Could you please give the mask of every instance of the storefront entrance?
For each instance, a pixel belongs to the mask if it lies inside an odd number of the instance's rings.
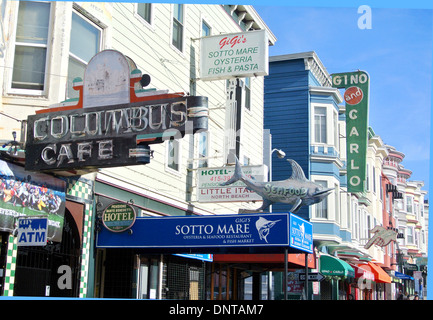
[[[19,247],[17,257],[17,263],[15,277],[14,296],[42,296],[65,297],[78,297],[79,286],[80,244],[80,240],[78,230],[72,216],[67,209],[65,211],[63,233],[61,242],[49,243],[43,247]],[[70,273],[65,272],[61,266],[65,266]],[[69,276],[69,273],[72,279],[60,278],[63,276]],[[59,278],[61,283],[59,287]]]
[[[195,300],[204,300],[205,276],[206,264],[204,261],[180,257],[175,255],[149,254],[126,248],[127,249],[107,249],[99,250],[97,255],[98,263],[98,269],[96,280],[99,294],[98,296],[102,298],[156,299]]]

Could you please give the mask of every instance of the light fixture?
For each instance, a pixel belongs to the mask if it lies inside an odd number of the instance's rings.
[[[280,149],[274,149],[271,151],[271,155],[274,151],[277,152],[277,157],[281,159],[282,159],[286,156],[285,152]]]

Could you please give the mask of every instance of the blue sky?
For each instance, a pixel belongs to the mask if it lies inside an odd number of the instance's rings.
[[[270,4],[275,4],[279,6],[261,6],[265,1],[259,1],[254,7],[278,39],[274,47],[270,47],[270,56],[308,51],[315,51],[327,69],[329,73],[348,72],[358,69],[364,70],[370,74],[370,95],[369,124],[385,143],[406,154],[402,165],[413,172],[410,180],[421,180],[425,182],[424,189],[432,193],[429,184],[430,155],[431,151],[430,142],[433,135],[430,126],[432,117],[431,113],[432,63],[432,44],[433,40],[432,9],[433,2],[419,1],[405,2],[401,1],[391,2],[381,8],[372,7],[372,29],[358,29],[358,20],[362,15],[358,13],[357,6],[346,8],[338,7],[339,1],[328,1],[333,7],[314,7],[314,1],[307,1],[309,7],[286,6],[283,1],[271,0]],[[433,238],[429,236],[429,256],[432,256]],[[428,288],[433,285],[432,277],[428,277]],[[428,300],[433,298],[429,289]],[[295,1],[288,2],[294,6]],[[429,269],[432,263],[429,258]]]
[[[369,124],[385,143],[394,147],[405,154],[403,166],[413,172],[410,180],[421,180],[425,182],[425,190],[429,189],[430,143],[430,126],[432,58],[432,11],[425,9],[387,8],[371,8],[371,29],[359,29],[357,20],[362,17],[356,6],[349,8],[327,7],[299,7],[282,5],[274,6],[262,6],[262,0],[254,7],[277,38],[277,43],[269,49],[270,56],[310,51],[315,51],[329,73],[348,72],[360,69],[370,73],[370,95]]]

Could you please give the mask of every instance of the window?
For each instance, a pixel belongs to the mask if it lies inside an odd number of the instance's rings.
[[[339,224],[341,225],[340,217],[340,189],[338,184],[334,184],[335,196],[335,221]]]
[[[179,140],[173,139],[172,139],[167,142],[167,149],[168,147],[167,153],[168,157],[167,158],[167,164],[168,168],[173,169],[171,170],[179,171],[180,151],[180,144]]]
[[[45,2],[21,1],[19,5],[16,36],[15,50],[11,89],[20,89],[42,91],[45,89],[45,73],[47,56],[50,14],[50,4]]]
[[[198,148],[199,158],[207,158],[208,156],[208,132],[201,132],[199,133],[198,134]],[[203,159],[205,160],[199,160],[199,167],[206,167],[208,166],[208,162],[207,159]]]
[[[138,3],[137,6],[137,14],[141,17],[149,24],[151,24],[152,14],[152,4],[150,3]]]
[[[203,19],[202,21],[202,37],[209,36],[211,35],[211,28]]]
[[[413,213],[413,198],[410,196],[406,196],[406,211],[409,213]]]
[[[251,110],[251,78],[247,77],[249,78],[245,78],[245,107],[247,110]]]
[[[406,232],[407,230],[406,239],[408,244],[414,244],[414,240],[413,227],[407,227]]]
[[[391,201],[390,196],[388,192],[385,192],[385,198],[386,206],[386,210],[389,214],[390,213],[391,207],[391,203],[390,203]]]
[[[70,48],[68,72],[68,79],[67,98],[74,98],[78,97],[78,92],[73,89],[73,80],[78,77],[83,78],[85,69],[91,58],[100,51],[101,45],[101,36],[102,30],[88,20],[73,11],[72,18]]]
[[[322,201],[314,205],[316,206],[315,211],[315,217],[318,218],[322,218],[327,219],[328,217],[328,204],[327,197],[325,197]],[[325,181],[315,181],[315,183],[325,188],[327,188],[327,182]]]
[[[354,239],[358,239],[359,235],[358,231],[359,225],[359,212],[358,207],[356,203],[354,203],[353,208],[353,237]]]
[[[370,184],[370,174],[369,165],[367,162],[366,167],[366,185],[367,191],[371,191]]]
[[[326,130],[327,132],[326,119],[326,108],[324,107],[315,107],[314,110],[314,128],[315,132],[314,134],[315,142],[318,143],[326,143],[327,141],[327,135]]]
[[[174,4],[173,7],[173,22],[172,39],[172,43],[179,51],[183,51],[183,39],[184,17],[184,9],[183,4]]]
[[[240,84],[241,79],[232,79],[226,81],[226,91],[227,95],[225,131],[224,154],[227,163],[235,163],[234,155],[240,160],[241,137],[242,115],[241,101],[240,99],[242,87]]]
[[[339,129],[338,120],[338,116],[337,112],[334,112],[334,145],[336,150],[339,151]]]

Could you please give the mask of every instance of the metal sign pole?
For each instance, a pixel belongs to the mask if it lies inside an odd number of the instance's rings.
[[[309,275],[308,270],[308,253],[306,253],[305,256],[305,276],[306,274],[305,279],[305,299],[308,300],[309,300],[308,295],[308,273]]]
[[[288,282],[287,284],[288,278],[288,249],[289,248],[285,247],[284,254],[284,275],[283,279],[284,285],[283,283],[284,300],[287,300],[287,290]]]

